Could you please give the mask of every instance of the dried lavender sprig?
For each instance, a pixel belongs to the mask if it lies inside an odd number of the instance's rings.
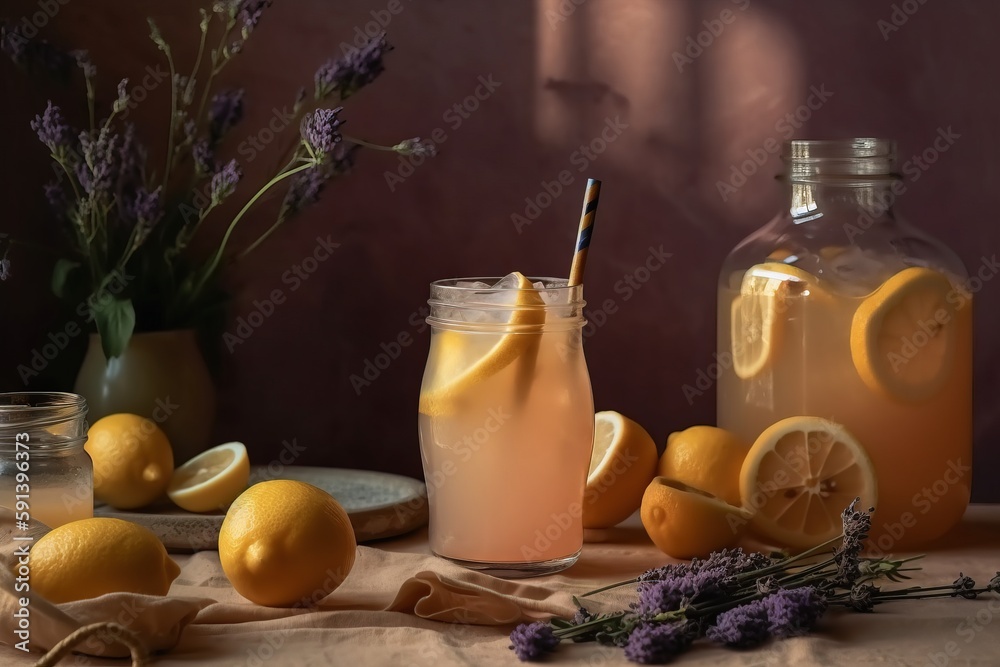
[[[387,42],[385,32],[372,38],[360,48],[352,48],[339,59],[330,59],[321,66],[314,75],[315,91],[314,96],[317,101],[323,101],[336,91],[341,102],[371,83],[384,71],[383,56],[394,48]]]

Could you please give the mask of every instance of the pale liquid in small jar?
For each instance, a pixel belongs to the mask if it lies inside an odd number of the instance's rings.
[[[93,517],[93,504],[78,499],[64,489],[43,487],[42,489],[32,491],[31,513],[32,517],[52,528],[74,521]]]
[[[430,504],[429,536],[431,549],[439,556],[466,561],[501,563],[531,563],[569,557],[580,552],[583,536],[581,512],[593,441],[594,422],[593,401],[579,330],[523,334],[462,332],[476,351],[470,357],[485,357],[504,335],[532,335],[540,337],[534,369],[523,369],[524,358],[517,359],[497,373],[471,386],[458,399],[461,408],[453,414],[435,417],[419,414],[419,430],[423,466]],[[437,332],[433,332],[424,384],[439,365],[448,363]],[[529,378],[527,393],[523,393],[525,372]]]
[[[852,320],[864,297],[827,294],[824,300],[803,296],[788,296],[777,310],[782,339],[768,367],[750,379],[738,378],[731,363],[720,363],[721,373],[718,382],[718,423],[751,443],[767,428],[783,418],[800,415],[820,417],[842,424],[868,452],[878,477],[878,504],[868,545],[889,552],[928,542],[940,536],[960,520],[969,501],[972,458],[972,296],[956,285],[950,315],[956,349],[945,382],[933,396],[918,402],[901,401],[869,387],[857,373],[851,351]],[[740,296],[739,289],[721,288],[719,295],[719,350],[732,350],[730,329],[732,303]]]

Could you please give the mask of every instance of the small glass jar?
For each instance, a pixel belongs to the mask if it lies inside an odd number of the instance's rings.
[[[467,567],[507,577],[531,576],[560,571],[576,562],[583,543],[582,509],[594,435],[594,408],[590,381],[582,345],[583,309],[582,286],[567,287],[565,280],[539,278],[542,289],[495,288],[496,278],[439,281],[431,284],[430,309],[431,343],[420,396],[419,435],[429,502],[429,536],[432,552]]]
[[[22,393],[0,393],[0,505],[15,510],[17,520],[38,521],[53,529],[68,522],[93,516],[93,463],[84,448],[87,439],[86,402],[79,394],[26,392]]]
[[[773,220],[738,244],[724,262],[719,281],[718,335],[720,359],[727,359],[718,384],[718,424],[753,443],[762,432],[783,419],[803,417],[835,422],[868,452],[877,477],[877,501],[869,545],[884,552],[914,547],[939,537],[960,520],[970,499],[972,452],[972,298],[963,262],[943,244],[897,217],[892,203],[906,188],[897,172],[895,143],[886,140],[864,138],[832,141],[791,141],[783,149],[788,205]],[[809,436],[810,471],[794,470],[776,459],[783,457],[780,438],[769,467],[787,475],[800,475],[807,493],[800,495],[781,484],[764,484],[755,500],[770,506],[769,517],[780,516],[785,530],[825,523],[840,525],[837,512],[827,516],[809,499],[814,493],[834,496],[846,506],[857,479],[815,479],[824,457],[832,461],[830,451]],[[838,462],[826,467],[835,474]]]

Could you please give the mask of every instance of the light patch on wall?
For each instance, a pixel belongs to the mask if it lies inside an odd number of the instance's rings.
[[[601,158],[624,166],[636,166],[634,149],[640,145],[639,140],[654,130],[661,134],[666,126],[677,130],[677,119],[686,113],[684,101],[687,86],[671,63],[671,54],[683,38],[688,14],[686,3],[657,0],[631,0],[627,4],[608,0],[537,0],[536,38],[537,42],[536,75],[539,90],[536,109],[536,133],[539,141],[554,146],[572,147],[598,134],[609,116],[619,115],[628,122],[629,127],[618,147]]]
[[[779,153],[781,144],[792,136],[801,137],[808,129],[797,121],[789,124],[785,116],[810,96],[809,85],[823,83],[805,81],[804,54],[797,38],[785,21],[759,6],[750,6],[743,12],[729,0],[706,4],[699,22],[717,20],[724,9],[734,11],[733,19],[704,51],[697,64],[703,83],[704,102],[702,112],[705,170],[700,179],[712,192],[706,192],[706,199],[725,209],[732,209],[734,200],[746,206],[767,205],[772,198],[773,177],[781,171]],[[734,170],[746,178],[746,184],[755,183],[762,187],[741,187],[724,203],[713,186],[717,181],[742,183]]]

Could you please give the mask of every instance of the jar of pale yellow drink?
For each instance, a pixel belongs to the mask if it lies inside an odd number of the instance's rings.
[[[437,281],[431,285],[430,306],[431,343],[419,401],[419,431],[422,460],[429,501],[429,541],[433,553],[465,566],[500,576],[529,576],[560,571],[576,562],[583,543],[582,508],[594,437],[594,406],[582,343],[583,311],[582,286],[567,286],[565,280],[528,278],[513,273],[498,282],[493,278]]]
[[[16,531],[28,531],[36,521],[53,528],[72,521],[93,516],[93,471],[91,459],[84,449],[87,438],[86,402],[79,394],[24,392],[20,393],[0,393],[0,505],[14,512]]]
[[[962,261],[942,243],[898,218],[893,201],[910,186],[899,175],[894,143],[880,138],[830,141],[792,141],[783,148],[788,207],[729,253],[720,275],[718,303],[718,339],[721,373],[718,383],[718,423],[754,444],[758,466],[741,480],[744,505],[760,516],[770,535],[788,535],[786,542],[808,545],[810,535],[828,535],[840,521],[839,512],[862,489],[876,508],[870,547],[886,553],[930,542],[958,522],[969,503],[972,471],[972,291]]]

